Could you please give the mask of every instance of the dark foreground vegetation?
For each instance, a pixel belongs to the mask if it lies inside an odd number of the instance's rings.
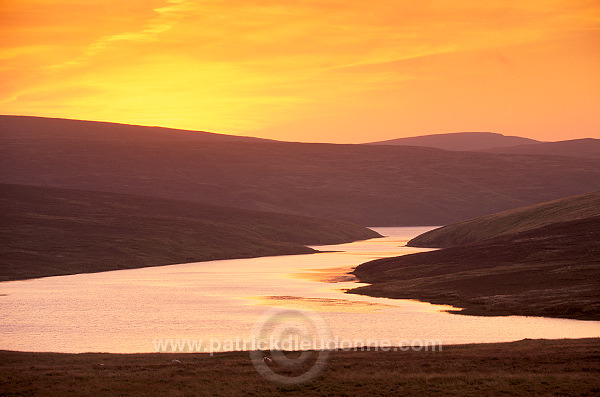
[[[418,299],[430,302],[449,304],[463,308],[462,314],[489,315],[506,315],[511,314],[600,320],[600,216],[566,222],[556,223],[527,231],[505,235],[473,243],[440,250],[372,261],[358,266],[353,272],[359,279],[372,285],[357,288],[348,292],[381,297]]]
[[[198,203],[119,194],[0,184],[0,281],[178,263],[275,255],[311,253],[316,251],[304,245],[333,244],[378,237],[377,233],[367,228],[346,222],[222,207]]]
[[[468,396],[497,395],[526,396],[597,396],[600,392],[600,339],[578,339],[574,340],[526,340],[508,343],[443,346],[443,351],[333,352],[322,374],[312,382],[291,386],[278,385],[263,379],[256,371],[251,363],[248,352],[221,353],[211,357],[207,354],[177,354],[169,353],[141,354],[109,354],[97,353],[75,354],[0,352],[0,396],[173,396],[392,396]],[[172,365],[172,359],[180,360],[181,365]]]
[[[600,189],[600,159],[445,151],[433,148],[408,146],[310,144],[268,141],[211,134],[112,124],[27,117],[0,116],[0,182],[7,183],[122,193],[208,203],[232,207],[346,220],[367,226],[444,225],[522,206]]]

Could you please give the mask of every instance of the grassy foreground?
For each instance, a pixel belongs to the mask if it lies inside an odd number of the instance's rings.
[[[420,396],[428,395],[453,396],[512,395],[533,396],[538,395],[591,396],[600,394],[600,338],[569,340],[529,340],[507,343],[444,346],[442,351],[373,352],[333,352],[326,367],[320,376],[311,382],[293,386],[277,385],[262,378],[252,366],[248,352],[221,353],[216,355],[159,353],[151,354],[113,354],[97,353],[75,354],[35,353],[0,351],[0,396],[231,396],[248,395],[272,396],[281,395],[358,396],[389,395]],[[170,364],[172,359],[180,359],[181,365]]]

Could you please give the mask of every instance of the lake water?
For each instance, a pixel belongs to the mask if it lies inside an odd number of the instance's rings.
[[[317,247],[321,250],[338,251],[314,254],[204,262],[0,283],[0,349],[9,350],[66,352],[155,352],[155,340],[168,339],[223,340],[249,337],[252,326],[267,309],[278,307],[310,310],[320,315],[334,337],[356,341],[365,340],[388,340],[395,344],[404,341],[436,339],[445,344],[511,341],[527,338],[575,338],[600,336],[600,322],[516,316],[500,317],[482,317],[457,315],[444,312],[449,307],[408,300],[396,300],[345,294],[344,290],[361,285],[344,276],[352,267],[372,259],[406,254],[427,250],[403,247],[407,240],[431,228],[423,227],[404,227],[400,228],[374,228],[387,237],[341,245]],[[232,350],[215,344],[214,350]]]

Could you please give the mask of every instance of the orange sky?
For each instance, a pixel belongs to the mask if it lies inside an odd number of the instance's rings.
[[[478,1],[440,0],[377,0],[361,1],[333,0],[0,0],[0,113],[97,120],[212,131],[287,140],[354,143],[433,133],[465,131],[491,131],[546,140],[600,137],[600,2],[596,0]]]

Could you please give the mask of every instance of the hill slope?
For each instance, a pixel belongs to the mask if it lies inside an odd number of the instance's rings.
[[[14,139],[25,139],[45,137],[56,139],[106,141],[136,141],[143,140],[147,142],[162,142],[166,141],[185,142],[267,142],[271,140],[252,137],[247,137],[214,133],[202,131],[183,130],[159,127],[150,127],[115,123],[40,117],[0,115],[0,127],[3,138]]]
[[[197,203],[137,196],[13,185],[0,185],[0,281],[38,277],[220,259],[307,253],[315,251],[303,245],[332,244],[377,237],[377,233],[363,227],[345,222],[227,208]]]
[[[398,146],[312,144],[259,141],[200,141],[148,138],[141,132],[132,139],[104,139],[101,133],[87,135],[87,130],[79,131],[77,139],[42,125],[20,134],[1,124],[0,134],[0,182],[121,193],[202,202],[233,207],[345,220],[369,226],[432,225],[448,224],[500,211],[600,189],[600,160],[575,158],[504,155],[482,153],[445,151],[433,148]],[[112,126],[103,124],[110,136]]]
[[[554,155],[591,158],[600,158],[600,139],[587,138],[553,142],[544,142],[506,147],[498,147],[482,150],[485,152],[495,153],[514,154]]]
[[[418,236],[409,241],[406,245],[416,247],[431,247],[444,248],[471,243],[502,235],[528,230],[554,223],[596,216],[600,216],[600,191],[587,194],[580,195],[552,201],[495,214],[435,229]]]
[[[478,315],[489,314],[511,314],[600,320],[600,216],[547,225],[540,228],[502,236],[468,245],[368,262],[357,267],[354,272],[361,281],[373,284],[355,289],[348,292],[380,297],[417,299],[437,303],[443,303],[465,308],[461,313]]]
[[[383,141],[368,143],[375,145],[396,145],[419,146],[430,147],[447,150],[464,151],[477,150],[500,147],[522,145],[540,142],[532,139],[514,136],[506,136],[502,134],[489,132],[460,132],[458,133],[435,134],[412,137],[401,138]]]

